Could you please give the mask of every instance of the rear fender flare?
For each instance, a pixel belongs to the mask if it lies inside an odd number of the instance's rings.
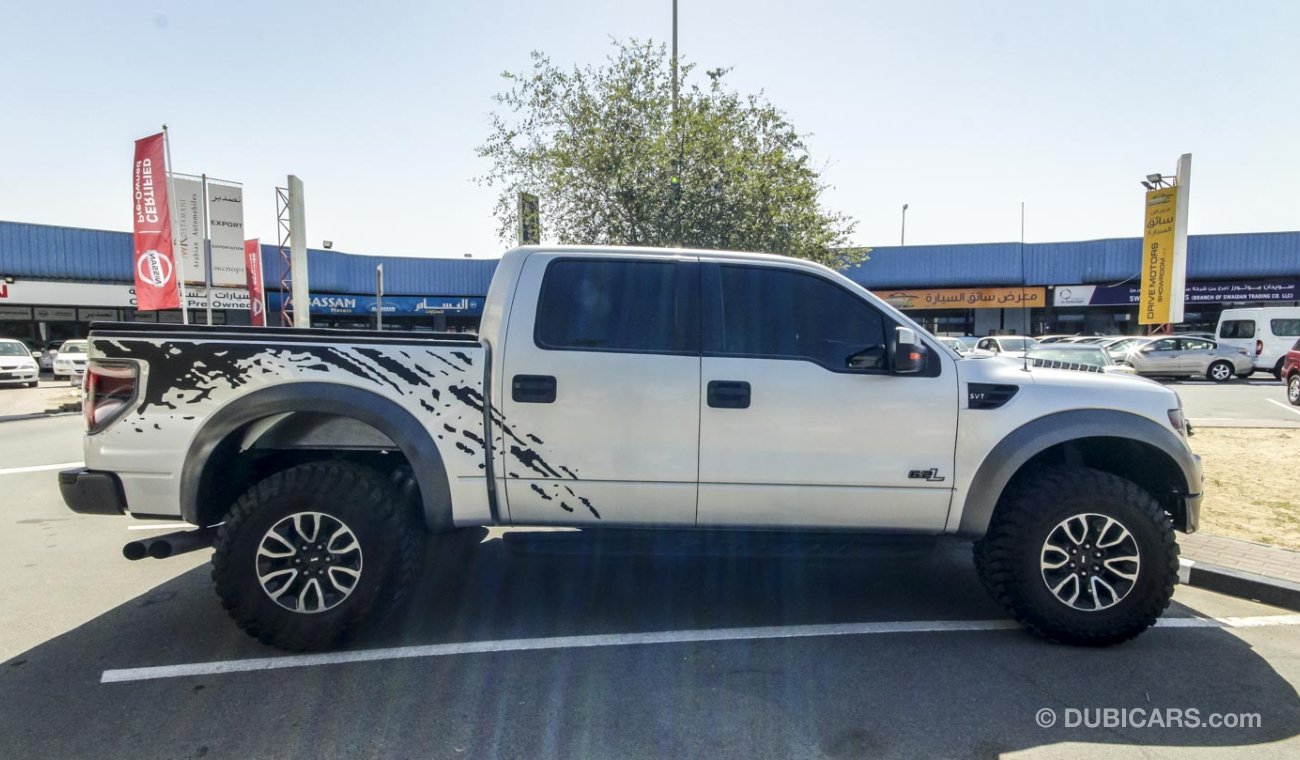
[[[312,412],[352,418],[373,428],[387,437],[408,460],[420,491],[426,525],[433,530],[447,530],[453,527],[449,482],[444,462],[432,436],[413,414],[394,401],[371,391],[336,383],[294,382],[257,390],[226,405],[209,417],[190,444],[181,473],[180,507],[183,517],[191,523],[200,524],[199,499],[205,469],[217,447],[251,423],[268,418],[295,412]]]

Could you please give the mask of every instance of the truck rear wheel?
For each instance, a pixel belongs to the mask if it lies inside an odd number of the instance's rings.
[[[420,558],[424,531],[416,513],[389,481],[372,469],[348,462],[332,461],[299,465],[273,474],[249,489],[232,507],[218,533],[212,575],[223,606],[241,628],[264,643],[290,650],[317,650],[340,644],[362,624],[390,612],[407,593]]]
[[[1103,647],[1130,639],[1152,626],[1170,602],[1178,570],[1178,555],[1171,520],[1152,497],[1135,484],[1112,474],[1081,467],[1042,468],[1015,482],[999,503],[986,536],[975,545],[975,562],[983,584],[1017,621],[1034,633],[1054,642]]]

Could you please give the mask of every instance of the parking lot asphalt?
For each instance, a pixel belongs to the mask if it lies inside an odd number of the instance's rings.
[[[1162,381],[1177,392],[1183,401],[1185,413],[1194,425],[1235,425],[1300,427],[1300,407],[1291,406],[1287,401],[1285,385],[1262,372],[1247,379],[1236,378],[1221,384],[1206,380],[1168,380]]]
[[[261,645],[234,629],[209,586],[206,552],[130,564],[120,557],[120,544],[139,535],[127,518],[76,516],[61,506],[52,470],[15,470],[79,459],[75,417],[0,424],[0,593],[0,757],[326,757],[362,755],[392,757],[992,757],[1019,752],[1042,757],[1163,756],[1295,756],[1300,750],[1300,615],[1195,589],[1180,588],[1162,625],[1125,645],[1104,649],[1067,648],[1040,641],[1014,627],[979,587],[966,545],[954,542],[838,560],[732,554],[621,556],[599,550],[548,552],[552,536],[538,536],[522,554],[493,537],[465,556],[430,551],[426,569],[402,614],[358,639],[345,652],[304,660]],[[1157,709],[1209,721],[1212,714],[1258,715],[1258,727],[1146,726]],[[1046,708],[1055,722],[1042,728]]]

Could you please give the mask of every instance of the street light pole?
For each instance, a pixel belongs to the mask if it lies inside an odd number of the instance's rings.
[[[902,222],[900,236],[900,247],[905,245],[906,214],[909,207],[907,203],[902,204]]]
[[[681,210],[681,194],[682,144],[678,118],[678,0],[672,0],[672,38],[671,67],[672,109],[671,120],[674,140],[677,144],[677,153],[671,182],[674,210],[674,243],[676,247],[682,247]]]

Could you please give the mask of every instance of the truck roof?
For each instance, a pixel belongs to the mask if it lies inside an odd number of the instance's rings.
[[[625,255],[676,255],[705,256],[713,258],[732,258],[740,260],[776,261],[809,264],[808,260],[778,254],[704,249],[621,246],[580,245],[528,245],[510,249],[502,257],[540,252],[554,253],[561,252]]]

